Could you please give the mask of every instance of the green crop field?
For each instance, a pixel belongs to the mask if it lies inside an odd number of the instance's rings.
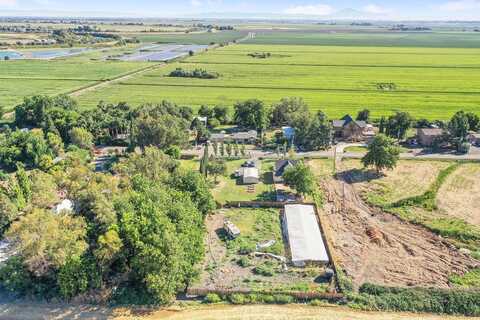
[[[345,46],[414,47],[451,48],[480,48],[480,33],[476,32],[387,32],[378,30],[367,32],[348,32],[348,30],[330,31],[323,26],[323,30],[303,30],[261,31],[257,32],[255,38],[248,40],[247,43],[256,44],[320,45],[325,46]]]
[[[6,110],[11,110],[17,104],[22,101],[25,96],[40,94],[49,95],[55,95],[68,92],[75,89],[83,87],[101,80],[105,80],[149,65],[149,63],[105,61],[95,61],[89,59],[94,59],[100,55],[99,51],[75,57],[64,59],[48,60],[27,60],[5,61],[0,61],[0,78],[2,83],[0,87],[0,106],[4,106]]]
[[[129,79],[81,96],[80,101],[86,107],[92,107],[102,100],[110,102],[126,101],[134,105],[168,99],[180,104],[193,106],[221,104],[231,106],[238,101],[251,98],[258,98],[270,105],[283,97],[293,96],[303,97],[313,110],[322,110],[332,117],[337,117],[366,107],[372,110],[372,116],[379,117],[400,110],[411,112],[416,118],[446,119],[459,109],[480,113],[480,49],[434,48],[340,47],[315,46],[253,45],[239,44],[217,49]],[[186,69],[202,68],[222,75],[217,79],[170,78],[166,75],[177,66]],[[253,52],[269,52],[273,55],[265,60],[247,56]],[[380,83],[393,83],[396,89],[388,91],[377,89]]]

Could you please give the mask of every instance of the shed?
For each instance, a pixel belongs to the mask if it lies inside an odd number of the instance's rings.
[[[417,132],[418,137],[418,141],[420,145],[429,147],[433,145],[436,141],[440,140],[443,136],[443,130],[438,128],[419,128]]]
[[[242,171],[242,180],[243,184],[258,184],[259,182],[259,170],[255,167],[244,167]]]
[[[292,265],[299,267],[305,267],[308,263],[321,264],[327,264],[330,262],[325,243],[322,236],[313,205],[307,205],[293,204],[284,206],[284,215],[283,224],[284,230],[290,249]]]

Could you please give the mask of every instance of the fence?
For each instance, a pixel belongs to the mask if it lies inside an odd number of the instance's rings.
[[[192,296],[204,297],[210,294],[216,294],[220,296],[228,296],[234,294],[241,294],[246,295],[250,294],[277,295],[287,295],[292,297],[298,300],[310,300],[319,299],[332,301],[338,301],[344,298],[344,294],[335,293],[331,293],[325,292],[325,293],[310,291],[312,292],[288,291],[277,291],[271,292],[265,291],[265,292],[246,289],[221,289],[217,288],[213,289],[203,288],[188,288],[186,294]]]
[[[297,202],[284,202],[264,201],[228,201],[223,207],[232,208],[284,208],[285,205],[298,204],[317,206],[316,205],[315,203]]]

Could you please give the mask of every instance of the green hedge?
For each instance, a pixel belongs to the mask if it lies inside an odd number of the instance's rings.
[[[395,288],[379,286],[367,283],[361,286],[358,295],[351,295],[350,300],[353,306],[367,310],[379,310],[401,312],[422,312],[431,313],[473,316],[480,316],[480,290],[462,290],[450,289],[446,290],[429,288]]]

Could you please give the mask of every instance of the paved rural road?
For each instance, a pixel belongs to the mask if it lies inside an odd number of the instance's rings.
[[[425,153],[420,149],[415,152],[409,153],[404,153],[400,154],[400,159],[411,160],[450,160],[454,161],[457,160],[480,161],[480,147],[472,147],[470,153],[465,155],[452,153]],[[338,157],[349,159],[361,159],[364,155],[364,153],[358,152],[343,152],[347,147],[360,146],[365,146],[364,144],[356,143],[349,144],[345,143],[341,143],[336,146],[336,153]],[[333,158],[335,153],[333,149],[325,151],[301,152],[297,152],[296,156],[301,158],[310,157]],[[250,158],[278,158],[275,152],[254,149],[246,151]],[[192,149],[182,152],[187,155],[194,155],[200,157],[203,155],[203,147],[195,149]],[[212,149],[210,153],[214,153]]]
[[[150,66],[135,70],[126,74],[123,74],[108,80],[101,80],[92,84],[92,85],[71,91],[69,94],[70,96],[75,97],[82,95],[86,92],[93,91],[102,87],[104,87],[120,81],[123,81],[128,79],[139,74],[147,72],[164,66],[167,64],[163,63],[158,63],[154,65],[150,65]]]

